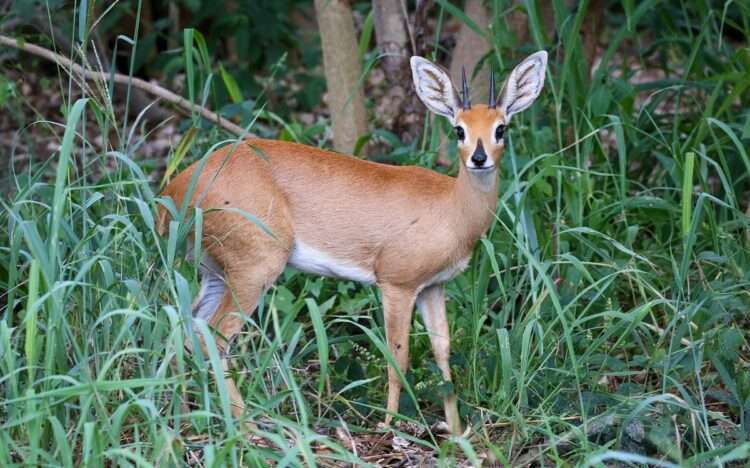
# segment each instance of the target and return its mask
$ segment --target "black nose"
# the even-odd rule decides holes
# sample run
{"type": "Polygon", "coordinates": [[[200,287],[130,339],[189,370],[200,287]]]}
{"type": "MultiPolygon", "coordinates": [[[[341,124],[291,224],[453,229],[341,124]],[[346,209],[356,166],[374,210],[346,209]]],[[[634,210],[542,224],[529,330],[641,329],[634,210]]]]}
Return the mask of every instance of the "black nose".
{"type": "Polygon", "coordinates": [[[483,166],[487,159],[487,155],[483,147],[481,139],[479,139],[475,150],[471,157],[472,162],[478,167],[483,166]]]}

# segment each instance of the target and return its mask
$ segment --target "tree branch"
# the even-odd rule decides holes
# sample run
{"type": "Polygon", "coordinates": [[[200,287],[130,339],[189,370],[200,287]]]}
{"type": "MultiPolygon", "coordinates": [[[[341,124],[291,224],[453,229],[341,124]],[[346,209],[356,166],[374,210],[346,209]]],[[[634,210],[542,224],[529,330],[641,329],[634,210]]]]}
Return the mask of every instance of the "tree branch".
{"type": "MultiPolygon", "coordinates": [[[[194,111],[207,120],[216,124],[227,131],[238,136],[254,137],[253,133],[246,133],[244,129],[202,106],[195,104],[175,93],[158,85],[148,82],[142,79],[122,74],[116,73],[112,75],[114,83],[132,86],[175,105],[184,113],[188,115],[194,111]]],[[[86,69],[65,57],[43,47],[29,43],[20,43],[13,38],[0,34],[0,43],[46,59],[54,62],[63,68],[70,70],[90,80],[100,80],[105,82],[110,79],[110,74],[86,69]]]]}

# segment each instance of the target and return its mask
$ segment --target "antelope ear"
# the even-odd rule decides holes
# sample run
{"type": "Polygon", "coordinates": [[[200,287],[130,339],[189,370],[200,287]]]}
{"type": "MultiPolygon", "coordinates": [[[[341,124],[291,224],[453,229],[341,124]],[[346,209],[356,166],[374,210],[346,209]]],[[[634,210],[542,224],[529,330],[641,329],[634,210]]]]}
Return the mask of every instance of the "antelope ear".
{"type": "Polygon", "coordinates": [[[501,95],[501,103],[500,107],[504,112],[508,121],[512,115],[527,109],[531,106],[540,93],[544,84],[547,61],[547,51],[538,51],[525,59],[514,68],[507,80],[501,95]]]}
{"type": "Polygon", "coordinates": [[[417,56],[412,56],[410,60],[413,80],[417,94],[426,107],[435,113],[447,117],[454,125],[456,120],[457,107],[456,93],[448,74],[442,69],[424,58],[417,56]]]}

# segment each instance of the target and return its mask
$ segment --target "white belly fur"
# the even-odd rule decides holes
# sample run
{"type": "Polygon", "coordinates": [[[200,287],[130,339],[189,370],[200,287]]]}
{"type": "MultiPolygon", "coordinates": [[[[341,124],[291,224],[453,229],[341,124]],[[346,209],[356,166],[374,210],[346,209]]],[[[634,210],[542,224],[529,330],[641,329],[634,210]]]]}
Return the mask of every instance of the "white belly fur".
{"type": "Polygon", "coordinates": [[[288,264],[304,272],[324,276],[351,280],[369,284],[375,283],[376,279],[374,273],[363,268],[349,261],[335,258],[302,242],[296,241],[289,259],[288,264]]]}

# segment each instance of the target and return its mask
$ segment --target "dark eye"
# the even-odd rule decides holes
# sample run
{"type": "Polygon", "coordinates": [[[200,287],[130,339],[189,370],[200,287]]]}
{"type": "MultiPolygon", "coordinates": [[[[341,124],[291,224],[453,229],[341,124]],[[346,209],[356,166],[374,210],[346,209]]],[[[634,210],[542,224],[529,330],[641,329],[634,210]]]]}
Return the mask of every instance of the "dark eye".
{"type": "Polygon", "coordinates": [[[464,129],[460,126],[457,126],[455,127],[456,135],[459,141],[463,141],[465,138],[465,133],[464,129]]]}
{"type": "Polygon", "coordinates": [[[502,125],[498,125],[495,131],[495,140],[499,142],[503,137],[505,128],[505,125],[500,124],[502,125]]]}

